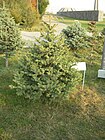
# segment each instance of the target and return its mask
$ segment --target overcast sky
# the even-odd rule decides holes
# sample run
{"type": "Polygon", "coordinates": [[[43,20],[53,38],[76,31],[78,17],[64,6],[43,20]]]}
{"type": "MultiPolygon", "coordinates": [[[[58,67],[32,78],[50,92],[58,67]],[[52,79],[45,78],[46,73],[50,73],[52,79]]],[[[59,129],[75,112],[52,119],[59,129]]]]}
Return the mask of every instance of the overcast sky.
{"type": "MultiPolygon", "coordinates": [[[[50,3],[47,9],[47,11],[55,13],[58,11],[62,8],[66,7],[67,8],[75,8],[77,10],[93,10],[94,8],[94,1],[96,0],[49,0],[50,3]]],[[[105,12],[105,0],[99,0],[99,10],[101,10],[105,12]]]]}

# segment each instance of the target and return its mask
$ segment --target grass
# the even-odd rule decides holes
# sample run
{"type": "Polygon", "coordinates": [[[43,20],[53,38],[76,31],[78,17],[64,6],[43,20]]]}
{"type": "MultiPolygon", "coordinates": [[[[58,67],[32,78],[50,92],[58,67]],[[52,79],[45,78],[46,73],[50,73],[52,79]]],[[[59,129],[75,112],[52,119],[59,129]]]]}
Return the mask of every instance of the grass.
{"type": "Polygon", "coordinates": [[[44,28],[42,21],[40,20],[39,22],[35,22],[37,23],[31,27],[24,26],[20,25],[19,27],[21,31],[35,32],[39,32],[45,29],[44,28]]]}
{"type": "Polygon", "coordinates": [[[5,63],[3,55],[0,55],[0,140],[105,140],[105,108],[104,104],[105,98],[105,83],[104,79],[97,79],[97,72],[100,67],[101,54],[97,64],[89,65],[91,64],[87,63],[87,67],[85,84],[84,91],[81,90],[81,83],[80,85],[78,93],[74,93],[70,96],[70,100],[66,101],[60,101],[57,105],[57,103],[48,104],[48,103],[44,104],[38,101],[34,102],[29,101],[21,97],[15,96],[15,90],[11,90],[8,86],[12,84],[13,74],[16,70],[16,66],[14,64],[16,63],[16,59],[14,56],[10,61],[10,65],[8,69],[5,68],[5,63]]]}
{"type": "MultiPolygon", "coordinates": [[[[11,89],[9,85],[13,84],[13,75],[16,71],[16,66],[21,52],[18,52],[17,55],[13,56],[9,59],[9,68],[5,68],[5,60],[3,55],[0,55],[0,140],[104,140],[105,138],[105,79],[101,79],[97,78],[97,73],[101,63],[102,55],[102,47],[98,41],[98,43],[101,47],[96,44],[95,45],[97,52],[90,55],[90,52],[92,52],[91,48],[87,48],[76,52],[78,54],[77,61],[86,61],[87,65],[85,84],[84,90],[81,90],[82,84],[82,80],[76,91],[75,91],[69,96],[68,100],[63,100],[58,102],[54,102],[50,104],[48,103],[43,103],[39,101],[33,102],[23,98],[24,97],[18,97],[15,90],[11,89]]],[[[22,50],[23,55],[24,50],[22,50]]],[[[71,54],[72,56],[72,51],[71,54]]]]}
{"type": "MultiPolygon", "coordinates": [[[[58,21],[63,23],[67,25],[71,25],[76,19],[71,18],[67,17],[58,17],[58,21]]],[[[101,31],[104,27],[105,29],[105,19],[103,21],[99,21],[97,23],[96,21],[97,29],[101,31]]],[[[87,28],[88,26],[89,21],[83,20],[78,20],[82,25],[83,27],[87,28]]]]}
{"type": "Polygon", "coordinates": [[[0,126],[2,131],[1,136],[3,135],[4,139],[7,137],[7,139],[26,140],[54,140],[70,140],[68,139],[75,140],[82,140],[82,139],[86,140],[91,139],[95,140],[104,139],[105,137],[104,133],[105,127],[104,122],[104,118],[100,117],[95,118],[87,119],[84,117],[78,117],[75,113],[70,110],[72,110],[70,106],[66,104],[65,105],[55,106],[44,105],[41,103],[35,102],[37,103],[31,103],[22,99],[19,98],[12,95],[6,95],[4,99],[6,104],[0,111],[1,116],[0,119],[0,126]]]}

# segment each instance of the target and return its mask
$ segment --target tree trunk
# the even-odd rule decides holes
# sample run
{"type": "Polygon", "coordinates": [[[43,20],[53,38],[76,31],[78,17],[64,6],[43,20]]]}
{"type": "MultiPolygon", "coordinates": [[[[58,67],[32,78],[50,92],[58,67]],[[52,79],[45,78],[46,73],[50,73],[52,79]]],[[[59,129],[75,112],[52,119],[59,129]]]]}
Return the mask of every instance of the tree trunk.
{"type": "Polygon", "coordinates": [[[6,62],[5,63],[7,69],[8,67],[8,53],[6,52],[5,56],[6,62]]]}

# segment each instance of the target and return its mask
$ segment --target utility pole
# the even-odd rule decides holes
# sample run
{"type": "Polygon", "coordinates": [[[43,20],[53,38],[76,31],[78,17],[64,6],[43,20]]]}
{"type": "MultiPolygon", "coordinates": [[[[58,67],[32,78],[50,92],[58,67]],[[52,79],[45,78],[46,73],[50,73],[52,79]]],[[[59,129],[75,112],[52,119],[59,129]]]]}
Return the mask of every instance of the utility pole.
{"type": "Polygon", "coordinates": [[[102,57],[101,67],[102,68],[98,70],[98,77],[101,78],[105,78],[105,38],[104,40],[104,44],[102,57]]]}
{"type": "Polygon", "coordinates": [[[98,10],[98,4],[99,6],[98,1],[99,0],[95,0],[94,5],[94,11],[97,10],[98,10]]]}

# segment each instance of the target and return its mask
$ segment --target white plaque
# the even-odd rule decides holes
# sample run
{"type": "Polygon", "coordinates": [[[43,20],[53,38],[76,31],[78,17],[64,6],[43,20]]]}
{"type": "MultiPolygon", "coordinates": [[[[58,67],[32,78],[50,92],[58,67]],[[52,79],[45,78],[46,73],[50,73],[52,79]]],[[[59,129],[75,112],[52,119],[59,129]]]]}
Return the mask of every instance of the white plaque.
{"type": "Polygon", "coordinates": [[[75,65],[71,68],[74,68],[78,70],[79,71],[86,71],[86,62],[77,62],[76,65],[75,65]]]}
{"type": "Polygon", "coordinates": [[[98,72],[98,78],[105,78],[105,70],[101,69],[99,69],[98,72]]]}

